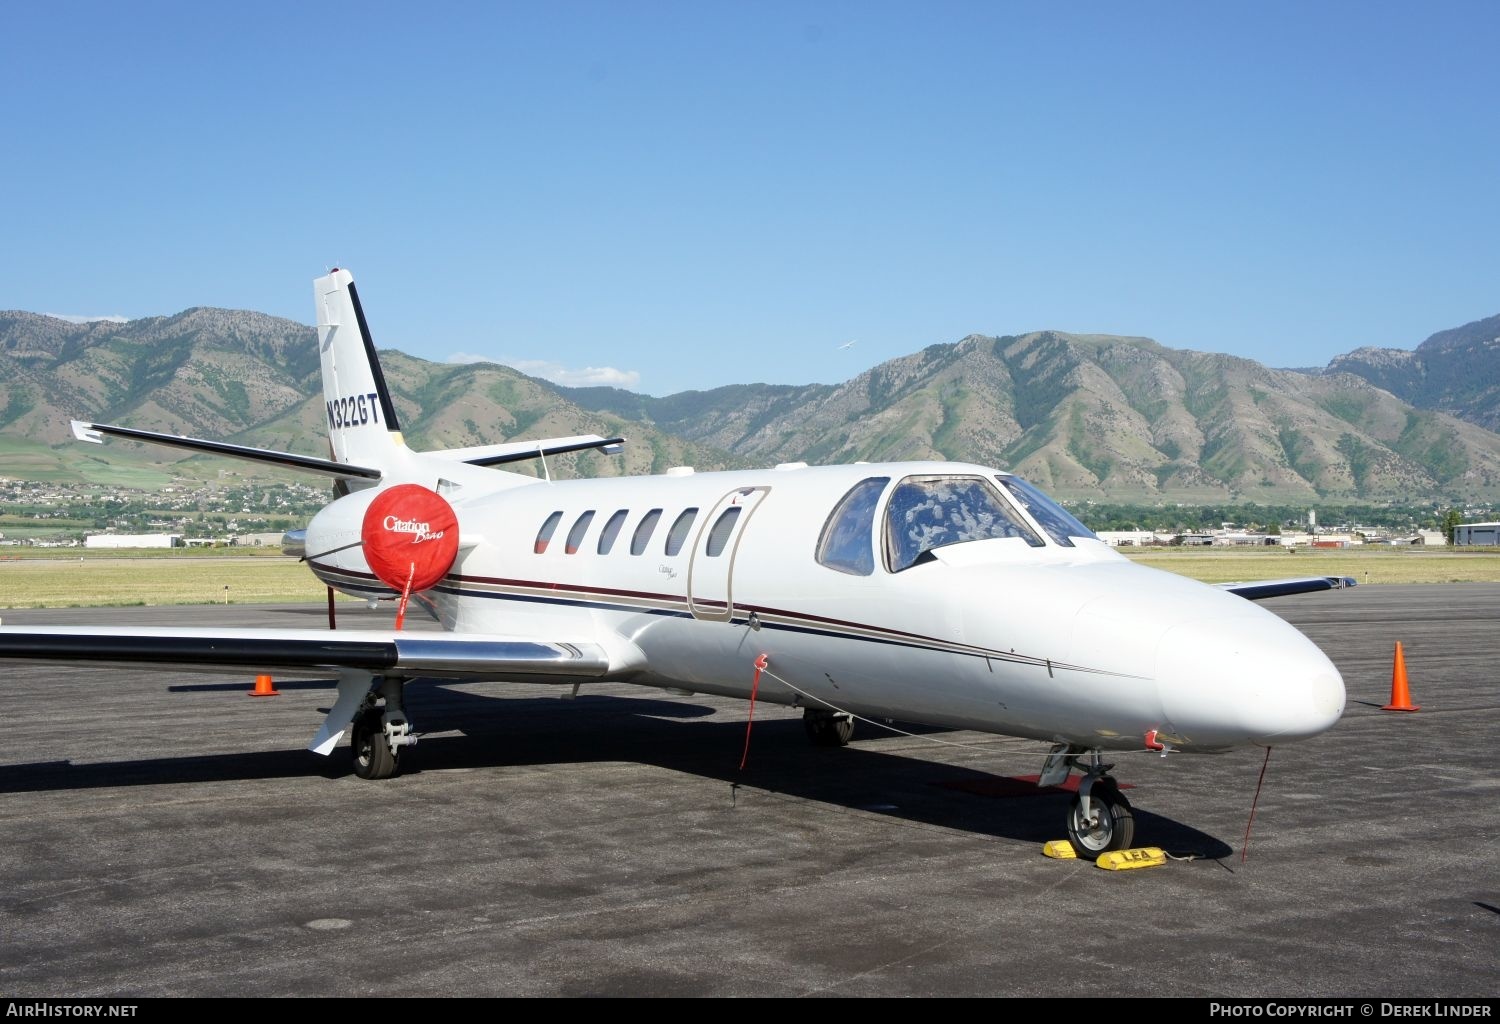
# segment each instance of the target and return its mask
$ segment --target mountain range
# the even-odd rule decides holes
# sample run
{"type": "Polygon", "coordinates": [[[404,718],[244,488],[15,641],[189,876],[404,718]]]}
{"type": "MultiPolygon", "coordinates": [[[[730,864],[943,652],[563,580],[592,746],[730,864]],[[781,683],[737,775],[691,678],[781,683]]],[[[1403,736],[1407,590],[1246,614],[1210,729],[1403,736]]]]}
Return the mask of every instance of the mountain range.
{"type": "MultiPolygon", "coordinates": [[[[611,388],[565,388],[492,363],[439,364],[390,349],[380,354],[408,442],[415,447],[454,447],[587,432],[628,437],[624,457],[582,453],[549,459],[546,471],[559,477],[648,473],[683,464],[710,469],[804,461],[810,463],[932,458],[975,462],[1014,470],[1062,498],[1138,502],[1455,502],[1500,499],[1500,333],[1500,315],[1432,335],[1413,350],[1360,348],[1318,369],[1274,369],[1240,357],[1164,347],[1146,338],[1038,332],[1000,337],[975,335],[889,360],[839,385],[742,384],[657,398],[611,388]]],[[[0,475],[27,479],[104,480],[124,465],[163,467],[186,477],[210,478],[224,461],[178,457],[169,450],[114,441],[105,449],[72,441],[69,420],[86,419],[325,456],[315,330],[306,325],[249,311],[197,307],[172,316],[79,324],[31,312],[0,312],[0,475]]]]}

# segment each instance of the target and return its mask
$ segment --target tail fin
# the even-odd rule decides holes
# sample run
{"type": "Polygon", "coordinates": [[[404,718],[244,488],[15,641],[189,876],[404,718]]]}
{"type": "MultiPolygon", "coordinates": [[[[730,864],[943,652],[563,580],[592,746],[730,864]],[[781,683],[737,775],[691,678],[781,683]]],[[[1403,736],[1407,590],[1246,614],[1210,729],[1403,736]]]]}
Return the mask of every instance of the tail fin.
{"type": "Polygon", "coordinates": [[[398,419],[351,276],[347,270],[336,269],[314,281],[314,290],[323,385],[332,457],[340,462],[379,467],[390,466],[394,452],[405,449],[398,419]]]}
{"type": "Polygon", "coordinates": [[[80,440],[102,444],[108,435],[196,452],[209,453],[333,477],[338,496],[385,482],[422,482],[425,486],[444,485],[470,486],[481,492],[532,483],[533,478],[491,468],[553,454],[595,449],[616,455],[625,439],[590,434],[413,453],[405,444],[394,407],[350,273],[337,269],[313,282],[331,460],[322,458],[85,421],[72,421],[73,434],[80,440]]]}

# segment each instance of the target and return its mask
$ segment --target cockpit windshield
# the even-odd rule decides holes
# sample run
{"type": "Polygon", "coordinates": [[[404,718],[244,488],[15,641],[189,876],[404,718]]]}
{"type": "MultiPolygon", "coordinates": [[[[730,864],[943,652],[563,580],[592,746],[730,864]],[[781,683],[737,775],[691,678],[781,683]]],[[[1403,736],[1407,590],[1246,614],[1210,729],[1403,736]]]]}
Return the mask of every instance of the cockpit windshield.
{"type": "Polygon", "coordinates": [[[1016,476],[1002,476],[997,478],[1000,484],[1007,489],[1058,545],[1073,547],[1072,538],[1086,538],[1098,540],[1097,536],[1061,506],[1030,483],[1016,476]]]}
{"type": "Polygon", "coordinates": [[[897,572],[916,564],[921,556],[934,548],[970,541],[995,538],[1020,538],[1033,547],[1044,547],[1044,542],[1000,493],[983,478],[958,476],[906,477],[892,490],[885,515],[885,549],[888,569],[897,572]]]}

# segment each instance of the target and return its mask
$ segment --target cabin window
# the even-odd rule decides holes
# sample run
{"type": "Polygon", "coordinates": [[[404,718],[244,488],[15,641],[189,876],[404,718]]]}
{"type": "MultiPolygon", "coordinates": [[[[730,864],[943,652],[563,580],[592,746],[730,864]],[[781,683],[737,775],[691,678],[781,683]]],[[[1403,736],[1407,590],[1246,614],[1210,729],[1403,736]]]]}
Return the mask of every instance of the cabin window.
{"type": "Polygon", "coordinates": [[[670,528],[666,541],[665,554],[669,556],[676,555],[681,549],[698,511],[696,507],[685,510],[679,515],[670,528]]]}
{"type": "Polygon", "coordinates": [[[634,533],[630,550],[632,555],[640,555],[644,552],[652,534],[662,514],[662,509],[656,508],[645,514],[634,533]]]}
{"type": "Polygon", "coordinates": [[[885,543],[887,563],[892,572],[898,572],[924,560],[923,556],[933,549],[952,544],[991,538],[1021,538],[1034,547],[1044,546],[1044,541],[1000,494],[984,480],[977,477],[930,476],[905,478],[896,486],[887,505],[885,524],[885,543]]]}
{"type": "Polygon", "coordinates": [[[537,535],[534,545],[534,553],[539,554],[544,553],[564,513],[560,510],[552,513],[542,525],[537,535]]]}
{"type": "Polygon", "coordinates": [[[855,485],[837,504],[825,523],[816,551],[816,559],[821,564],[838,571],[856,575],[871,575],[874,570],[874,519],[877,502],[890,477],[868,478],[855,485]]]}
{"type": "Polygon", "coordinates": [[[732,533],[735,524],[740,514],[743,510],[743,506],[731,506],[725,510],[714,524],[710,532],[706,548],[706,556],[715,557],[721,555],[732,533]]]}
{"type": "Polygon", "coordinates": [[[610,552],[627,516],[627,510],[623,509],[616,511],[606,523],[601,532],[598,543],[597,552],[601,555],[606,555],[610,552]]]}
{"type": "Polygon", "coordinates": [[[1061,506],[1033,485],[1020,478],[1012,476],[1002,476],[997,478],[1002,486],[1006,488],[1057,544],[1073,548],[1072,538],[1078,537],[1099,540],[1097,536],[1061,506]]]}
{"type": "Polygon", "coordinates": [[[565,550],[568,555],[576,554],[595,514],[594,510],[589,510],[580,515],[573,525],[568,533],[565,550]]]}

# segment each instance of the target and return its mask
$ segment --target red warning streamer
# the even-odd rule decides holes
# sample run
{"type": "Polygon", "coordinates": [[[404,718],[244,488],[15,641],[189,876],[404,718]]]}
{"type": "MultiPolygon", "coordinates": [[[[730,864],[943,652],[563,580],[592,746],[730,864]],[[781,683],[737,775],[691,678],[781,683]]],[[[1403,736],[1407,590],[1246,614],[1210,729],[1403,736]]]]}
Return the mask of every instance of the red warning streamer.
{"type": "Polygon", "coordinates": [[[416,565],[413,561],[398,607],[395,623],[395,630],[400,631],[403,625],[405,613],[412,590],[412,584],[416,571],[416,565]]]}
{"type": "Polygon", "coordinates": [[[1272,748],[1267,745],[1266,752],[1256,790],[1242,845],[1242,864],[1246,858],[1251,827],[1261,791],[1272,748]]]}
{"type": "Polygon", "coordinates": [[[739,769],[743,770],[747,761],[750,741],[751,727],[753,723],[753,716],[759,680],[762,673],[767,668],[767,656],[763,651],[754,662],[755,669],[750,698],[749,716],[747,720],[746,734],[743,754],[739,769]]]}

